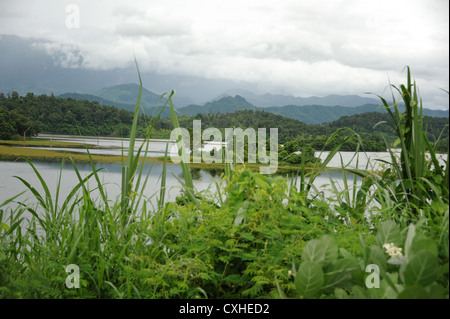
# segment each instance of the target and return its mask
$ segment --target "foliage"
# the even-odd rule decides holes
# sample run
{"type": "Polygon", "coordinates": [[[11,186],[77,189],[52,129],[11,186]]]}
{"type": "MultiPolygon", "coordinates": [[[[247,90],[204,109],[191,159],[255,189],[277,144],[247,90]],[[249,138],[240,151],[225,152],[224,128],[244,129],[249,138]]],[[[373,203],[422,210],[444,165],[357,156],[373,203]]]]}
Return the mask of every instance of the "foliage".
{"type": "MultiPolygon", "coordinates": [[[[449,205],[449,174],[448,159],[443,163],[438,161],[437,148],[441,134],[434,143],[430,141],[424,128],[424,119],[422,115],[422,101],[418,96],[416,84],[412,83],[409,67],[407,73],[407,85],[392,86],[401,96],[406,108],[405,114],[400,113],[393,93],[393,105],[389,106],[385,99],[381,98],[392,120],[392,127],[395,131],[398,138],[396,144],[400,149],[400,154],[398,158],[390,148],[389,150],[391,157],[390,167],[384,173],[381,179],[375,181],[382,188],[389,190],[388,195],[393,202],[400,204],[394,209],[399,215],[391,217],[403,222],[409,222],[421,217],[424,210],[432,223],[442,218],[442,212],[436,215],[434,210],[428,208],[435,205],[440,206],[449,205]]],[[[448,125],[442,130],[448,129],[448,125]]],[[[384,195],[381,200],[385,201],[384,195]]]]}
{"type": "MultiPolygon", "coordinates": [[[[42,95],[36,96],[30,93],[25,96],[20,96],[5,98],[0,101],[0,121],[4,116],[1,114],[6,114],[10,124],[14,127],[15,123],[21,123],[22,128],[18,126],[16,130],[18,134],[23,136],[25,126],[34,128],[26,133],[29,135],[34,135],[39,132],[45,133],[99,136],[129,136],[134,113],[126,110],[121,110],[111,106],[102,106],[96,101],[90,102],[86,100],[76,100],[72,98],[58,98],[53,95],[42,95]],[[11,116],[13,113],[15,117],[11,116]]],[[[138,120],[138,136],[145,136],[146,131],[146,127],[151,120],[151,117],[140,114],[138,120]]]]}
{"type": "Polygon", "coordinates": [[[283,161],[287,162],[291,164],[312,163],[320,162],[320,158],[315,156],[315,149],[308,144],[301,147],[299,142],[297,140],[288,141],[284,146],[279,149],[279,161],[283,161]]]}
{"type": "MultiPolygon", "coordinates": [[[[44,133],[101,136],[129,136],[134,114],[128,110],[120,109],[113,106],[101,105],[97,100],[76,99],[67,95],[60,97],[44,95],[36,96],[31,93],[21,97],[16,94],[0,99],[0,138],[8,139],[15,134],[22,136],[27,127],[32,127],[26,132],[28,137],[40,132],[44,133]]],[[[387,148],[381,136],[385,137],[390,144],[395,141],[394,131],[390,126],[385,124],[374,127],[379,121],[391,122],[388,114],[376,113],[369,113],[347,116],[333,122],[317,125],[306,124],[301,121],[264,111],[258,110],[238,110],[231,113],[221,114],[214,113],[206,114],[200,113],[194,116],[185,116],[179,117],[180,127],[191,129],[194,118],[202,121],[202,128],[215,127],[223,130],[229,127],[278,128],[279,134],[279,142],[283,144],[294,139],[303,146],[309,145],[316,150],[330,150],[340,143],[344,136],[337,137],[330,143],[326,144],[329,136],[338,129],[344,127],[349,127],[363,137],[363,149],[367,151],[383,151],[387,148]]],[[[138,119],[136,133],[138,137],[146,137],[148,124],[159,115],[166,114],[170,117],[170,111],[160,107],[155,107],[150,110],[145,110],[141,107],[138,119]]],[[[429,117],[425,119],[424,123],[430,142],[438,136],[449,119],[429,117]]],[[[169,138],[172,127],[171,118],[160,118],[154,124],[151,134],[153,138],[169,138]]],[[[438,144],[438,151],[442,152],[448,150],[448,127],[443,133],[438,144]]],[[[348,140],[340,149],[344,151],[354,151],[358,142],[354,140],[348,140]]],[[[168,103],[168,99],[163,95],[161,102],[168,103]]],[[[159,104],[152,97],[152,105],[159,104]]]]}
{"type": "MultiPolygon", "coordinates": [[[[158,192],[144,195],[143,189],[151,174],[143,175],[144,161],[132,156],[122,163],[122,194],[116,199],[109,199],[91,157],[92,172],[83,178],[73,159],[69,158],[79,182],[65,198],[60,198],[64,160],[56,184],[56,192],[52,192],[48,180],[29,162],[38,180],[38,187],[18,176],[29,197],[23,200],[23,192],[0,204],[0,297],[5,298],[343,298],[394,298],[449,298],[449,244],[448,165],[437,168],[436,143],[428,142],[417,103],[410,103],[409,110],[402,116],[394,106],[392,122],[402,148],[401,158],[392,157],[381,177],[373,172],[348,170],[342,162],[344,189],[339,191],[330,174],[331,194],[324,194],[313,182],[348,141],[355,141],[357,150],[361,146],[362,136],[350,128],[339,128],[326,139],[323,148],[333,146],[328,156],[321,162],[313,162],[316,169],[306,173],[304,160],[298,173],[290,177],[261,175],[243,167],[233,171],[227,163],[214,192],[197,192],[192,181],[192,172],[188,165],[183,165],[182,192],[177,202],[165,202],[167,169],[165,160],[158,192]],[[66,287],[67,272],[65,266],[76,263],[80,269],[80,287],[75,289],[66,287]],[[150,199],[157,196],[157,204],[153,208],[150,199]],[[346,176],[353,173],[353,184],[346,176]],[[429,152],[430,158],[424,156],[425,151],[429,152]]],[[[138,96],[130,132],[132,142],[138,136],[140,100],[138,96]]],[[[404,98],[417,101],[408,73],[408,85],[399,87],[404,98]]],[[[171,100],[172,94],[167,97],[173,127],[181,126],[171,100]]],[[[302,149],[299,142],[293,140],[284,146],[289,150],[302,149]]],[[[145,126],[145,136],[149,139],[156,120],[145,126]]],[[[145,155],[147,150],[142,146],[137,152],[145,155]]],[[[14,102],[24,99],[14,94],[14,102]]]]}
{"type": "Polygon", "coordinates": [[[15,109],[10,111],[0,105],[0,139],[5,140],[9,140],[16,136],[21,138],[25,137],[29,137],[35,135],[38,131],[37,125],[27,117],[23,113],[22,111],[15,109]]]}
{"type": "MultiPolygon", "coordinates": [[[[309,241],[302,252],[302,260],[295,277],[296,290],[300,298],[325,298],[333,296],[340,299],[348,299],[352,298],[361,299],[448,299],[448,245],[439,245],[424,234],[426,228],[420,222],[416,225],[411,224],[405,229],[400,229],[395,222],[387,220],[379,225],[375,241],[377,245],[366,246],[363,240],[364,253],[362,257],[357,258],[343,248],[339,248],[333,237],[329,235],[325,235],[320,238],[309,241]]],[[[448,239],[448,230],[443,229],[448,239]]],[[[446,213],[448,219],[448,209],[446,213]]]]}

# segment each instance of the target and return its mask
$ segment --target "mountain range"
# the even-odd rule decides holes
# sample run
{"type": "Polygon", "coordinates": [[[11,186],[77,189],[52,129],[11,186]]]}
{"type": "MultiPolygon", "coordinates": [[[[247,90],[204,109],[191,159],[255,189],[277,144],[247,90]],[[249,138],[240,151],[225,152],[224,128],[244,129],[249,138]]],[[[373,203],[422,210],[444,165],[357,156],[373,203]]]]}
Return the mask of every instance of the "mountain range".
{"type": "MultiPolygon", "coordinates": [[[[270,95],[273,106],[256,106],[241,95],[229,96],[227,92],[204,104],[190,104],[176,109],[179,116],[191,116],[200,113],[226,113],[244,110],[257,110],[272,113],[299,120],[306,123],[315,124],[330,122],[337,120],[343,116],[372,112],[386,112],[375,99],[365,98],[358,96],[348,96],[332,95],[324,97],[297,98],[281,95],[270,95]],[[292,101],[299,104],[281,105],[285,101],[292,101]],[[317,102],[318,104],[305,105],[306,102],[317,102]],[[342,101],[342,105],[337,104],[342,101]]],[[[139,88],[138,84],[123,84],[104,88],[97,91],[92,94],[67,93],[57,96],[65,98],[69,97],[82,100],[96,101],[103,105],[109,105],[128,110],[134,111],[139,88]]],[[[143,88],[141,102],[145,115],[157,115],[161,107],[167,99],[144,88],[143,88]]],[[[435,117],[450,117],[447,111],[424,109],[424,115],[435,117]]],[[[255,100],[262,100],[269,95],[257,95],[248,91],[240,91],[255,100]]],[[[162,113],[162,117],[170,117],[169,107],[162,113]]],[[[269,101],[262,104],[268,105],[269,101]]]]}
{"type": "Polygon", "coordinates": [[[217,100],[229,96],[233,97],[238,95],[246,99],[250,103],[259,107],[266,107],[292,105],[302,106],[309,105],[313,105],[334,106],[338,105],[342,106],[353,107],[360,106],[366,104],[377,104],[379,100],[372,98],[363,97],[356,95],[330,95],[323,97],[312,96],[310,97],[296,97],[291,95],[271,94],[267,94],[259,95],[247,90],[239,89],[232,89],[226,91],[215,99],[217,100]]]}
{"type": "MultiPolygon", "coordinates": [[[[368,104],[352,107],[336,105],[335,106],[319,105],[292,105],[265,107],[257,107],[238,95],[234,97],[226,97],[207,103],[203,106],[197,105],[190,105],[177,110],[180,115],[195,115],[199,113],[224,113],[233,112],[241,110],[257,110],[272,113],[299,120],[305,123],[314,124],[326,123],[337,120],[343,116],[347,116],[370,112],[378,112],[387,113],[387,110],[380,106],[380,104],[368,104]]],[[[449,118],[449,111],[434,110],[424,108],[422,113],[426,116],[435,117],[440,117],[449,118]]],[[[399,110],[403,113],[404,107],[399,104],[399,110]]]]}

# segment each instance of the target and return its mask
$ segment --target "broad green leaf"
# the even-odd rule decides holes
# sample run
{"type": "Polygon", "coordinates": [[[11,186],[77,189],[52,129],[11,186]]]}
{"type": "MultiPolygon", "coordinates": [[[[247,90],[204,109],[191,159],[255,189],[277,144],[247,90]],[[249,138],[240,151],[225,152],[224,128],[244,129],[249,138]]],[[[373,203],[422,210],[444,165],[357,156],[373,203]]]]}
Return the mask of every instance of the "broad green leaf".
{"type": "MultiPolygon", "coordinates": [[[[393,291],[389,284],[385,280],[381,280],[379,288],[368,288],[367,291],[373,299],[391,299],[393,298],[389,296],[390,292],[392,292],[393,291]]],[[[396,298],[397,294],[395,294],[394,298],[396,298]]]]}
{"type": "Polygon", "coordinates": [[[413,242],[414,238],[416,234],[416,230],[414,225],[412,224],[409,225],[405,243],[405,253],[406,257],[408,257],[410,253],[411,246],[413,242]]]}
{"type": "Polygon", "coordinates": [[[334,295],[335,295],[337,299],[349,299],[349,297],[347,293],[341,288],[336,288],[334,291],[334,295]]]}
{"type": "Polygon", "coordinates": [[[449,262],[446,263],[440,267],[440,275],[444,275],[449,273],[449,262]]]}
{"type": "Polygon", "coordinates": [[[407,287],[402,291],[400,292],[397,298],[398,299],[428,299],[429,297],[428,293],[427,292],[423,287],[419,286],[409,286],[411,287],[407,287]]]}
{"type": "Polygon", "coordinates": [[[380,269],[381,271],[381,275],[385,273],[387,269],[386,256],[384,252],[380,247],[376,246],[371,246],[370,249],[370,255],[368,260],[368,264],[376,264],[380,269]]]}
{"type": "Polygon", "coordinates": [[[435,283],[429,287],[427,288],[428,294],[430,299],[446,299],[446,294],[448,294],[448,289],[446,289],[443,287],[435,283]]]}
{"type": "Polygon", "coordinates": [[[395,265],[400,265],[404,264],[407,260],[408,259],[404,256],[400,257],[393,257],[387,260],[389,261],[386,261],[390,264],[395,265]]]}
{"type": "Polygon", "coordinates": [[[338,246],[335,240],[334,239],[331,235],[324,235],[319,239],[321,244],[322,245],[325,252],[324,260],[325,264],[329,264],[336,260],[338,257],[338,246]]]}
{"type": "Polygon", "coordinates": [[[320,291],[323,285],[324,281],[324,275],[320,264],[314,262],[308,261],[304,261],[300,266],[297,272],[295,279],[295,284],[297,291],[302,298],[310,299],[319,297],[320,291]]]}
{"type": "Polygon", "coordinates": [[[392,221],[385,221],[378,227],[378,231],[376,237],[376,243],[381,247],[386,243],[392,243],[397,246],[400,246],[402,241],[400,230],[396,223],[392,221]]]}
{"type": "Polygon", "coordinates": [[[304,249],[302,253],[302,260],[305,261],[309,261],[319,263],[323,262],[325,259],[325,254],[326,252],[320,240],[316,239],[313,239],[308,242],[304,249]]]}
{"type": "Polygon", "coordinates": [[[329,290],[333,288],[340,287],[344,287],[352,278],[351,274],[359,270],[360,270],[360,266],[358,262],[353,258],[345,258],[343,259],[339,259],[334,262],[324,274],[324,284],[323,289],[329,290]]]}
{"type": "Polygon", "coordinates": [[[411,247],[410,252],[411,258],[416,254],[421,251],[427,251],[431,252],[436,258],[438,255],[438,248],[436,242],[430,239],[426,238],[422,238],[418,240],[414,240],[414,241],[411,247]]]}
{"type": "Polygon", "coordinates": [[[418,285],[422,286],[426,286],[432,283],[437,279],[439,270],[438,262],[436,257],[431,252],[423,250],[414,255],[410,261],[406,264],[404,275],[404,281],[407,286],[414,286],[418,285]]]}
{"type": "Polygon", "coordinates": [[[355,286],[352,287],[353,299],[370,299],[370,297],[366,290],[363,287],[355,285],[355,286]]]}

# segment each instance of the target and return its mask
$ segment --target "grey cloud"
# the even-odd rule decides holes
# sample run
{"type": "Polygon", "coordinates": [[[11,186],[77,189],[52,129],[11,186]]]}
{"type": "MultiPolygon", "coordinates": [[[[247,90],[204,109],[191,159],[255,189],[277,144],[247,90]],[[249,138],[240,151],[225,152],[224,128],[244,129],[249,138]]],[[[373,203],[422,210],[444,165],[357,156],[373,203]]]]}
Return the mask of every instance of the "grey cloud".
{"type": "Polygon", "coordinates": [[[158,23],[157,21],[141,20],[139,21],[127,21],[120,24],[116,26],[116,32],[122,36],[135,37],[141,36],[145,37],[162,36],[178,36],[189,32],[188,26],[183,26],[177,23],[166,23],[168,22],[158,23]]]}
{"type": "Polygon", "coordinates": [[[63,68],[78,68],[83,66],[83,61],[84,59],[80,51],[76,46],[70,45],[61,44],[52,42],[36,42],[38,43],[33,43],[32,48],[44,51],[46,53],[52,57],[55,66],[59,66],[63,68]]]}
{"type": "Polygon", "coordinates": [[[118,0],[98,1],[77,0],[81,11],[81,28],[76,30],[64,28],[66,2],[47,0],[44,6],[35,1],[18,0],[7,3],[0,0],[0,14],[20,12],[21,16],[13,16],[0,20],[0,33],[46,38],[55,43],[50,45],[41,40],[35,47],[51,56],[55,64],[70,68],[101,69],[123,68],[133,64],[133,52],[138,59],[143,71],[201,77],[205,79],[223,79],[240,82],[248,81],[268,92],[283,89],[297,95],[358,94],[368,91],[379,92],[385,88],[389,77],[400,74],[405,64],[410,66],[419,83],[422,82],[423,91],[431,96],[435,86],[448,89],[448,1],[430,0],[379,0],[325,0],[309,1],[285,0],[275,3],[271,0],[244,1],[237,3],[226,1],[175,1],[160,0],[128,2],[118,0]]]}
{"type": "Polygon", "coordinates": [[[120,35],[130,37],[141,37],[179,36],[191,33],[191,22],[187,18],[166,13],[163,11],[154,10],[148,12],[136,10],[132,8],[122,8],[124,9],[114,11],[114,14],[119,17],[120,21],[116,24],[115,31],[120,35]]]}

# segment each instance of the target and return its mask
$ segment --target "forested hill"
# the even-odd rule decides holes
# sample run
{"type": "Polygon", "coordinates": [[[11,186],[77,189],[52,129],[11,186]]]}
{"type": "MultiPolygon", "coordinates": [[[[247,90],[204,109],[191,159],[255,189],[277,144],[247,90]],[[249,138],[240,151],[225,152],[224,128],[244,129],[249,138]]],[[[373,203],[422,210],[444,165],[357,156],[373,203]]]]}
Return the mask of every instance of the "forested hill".
{"type": "MultiPolygon", "coordinates": [[[[281,115],[311,124],[316,124],[329,122],[337,120],[343,116],[371,112],[387,113],[387,111],[378,104],[366,104],[358,106],[350,106],[346,104],[332,106],[328,105],[291,105],[262,107],[258,104],[253,104],[240,95],[222,97],[202,105],[192,104],[176,109],[178,116],[191,116],[200,113],[227,113],[242,110],[256,110],[268,112],[281,115]]],[[[95,93],[96,95],[73,93],[67,93],[57,96],[65,98],[70,97],[79,100],[97,101],[102,105],[114,106],[131,111],[135,110],[136,97],[139,91],[139,86],[134,84],[122,85],[107,88],[95,93]]],[[[147,90],[143,89],[141,104],[146,115],[154,115],[159,114],[157,105],[161,106],[166,100],[163,98],[160,102],[158,95],[147,90]]],[[[448,117],[448,111],[425,109],[423,111],[425,116],[440,117],[448,117]]],[[[169,110],[165,110],[160,117],[169,118],[170,114],[169,110]]],[[[347,100],[342,97],[337,96],[334,100],[343,102],[347,100]]],[[[176,108],[176,99],[181,99],[175,95],[173,98],[176,108]]],[[[308,99],[308,101],[320,101],[320,99],[308,99]]],[[[372,99],[367,99],[369,101],[376,101],[372,99]]]]}
{"type": "MultiPolygon", "coordinates": [[[[195,118],[201,120],[202,129],[209,127],[225,128],[228,127],[238,127],[245,128],[249,127],[258,128],[278,128],[278,137],[280,143],[284,143],[289,140],[296,139],[303,144],[309,144],[317,150],[322,149],[328,139],[328,137],[340,128],[349,128],[359,134],[363,139],[363,145],[366,151],[376,151],[385,150],[385,144],[383,137],[390,143],[395,142],[396,136],[390,124],[391,120],[388,114],[375,112],[371,112],[342,117],[338,120],[322,124],[309,124],[290,118],[268,112],[256,110],[243,110],[224,114],[217,113],[209,114],[198,114],[194,116],[188,116],[180,117],[179,121],[181,127],[192,127],[192,122],[195,118]]],[[[428,128],[428,134],[430,141],[435,141],[439,135],[443,132],[439,148],[440,152],[448,150],[448,138],[449,132],[448,128],[449,118],[425,117],[425,121],[428,128]]],[[[330,149],[341,140],[337,138],[326,149],[330,149]]],[[[164,123],[167,128],[170,124],[169,120],[164,119],[159,123],[164,123]]],[[[353,143],[352,147],[348,146],[343,149],[351,150],[354,144],[353,143]]]]}
{"type": "Polygon", "coordinates": [[[58,98],[53,95],[42,95],[36,96],[30,93],[24,96],[18,96],[17,92],[13,92],[9,98],[0,93],[0,135],[2,139],[15,134],[23,135],[25,129],[30,128],[25,135],[32,135],[37,133],[70,134],[76,135],[127,136],[133,119],[133,113],[129,111],[110,106],[101,106],[97,101],[79,100],[71,98],[58,98]],[[23,125],[25,119],[27,123],[23,125]]]}
{"type": "Polygon", "coordinates": [[[116,102],[94,95],[89,94],[69,93],[63,93],[65,94],[58,95],[57,98],[61,98],[66,99],[71,98],[77,100],[81,100],[79,101],[86,100],[92,102],[98,102],[101,106],[105,105],[106,106],[114,106],[120,109],[128,110],[133,112],[135,108],[135,104],[131,104],[116,102]]]}
{"type": "MultiPolygon", "coordinates": [[[[8,139],[14,136],[18,138],[24,134],[28,136],[38,133],[43,133],[104,136],[128,136],[133,117],[132,112],[111,106],[101,105],[97,101],[79,100],[72,98],[64,98],[47,95],[36,96],[31,93],[24,96],[19,96],[16,91],[8,97],[0,93],[0,139],[8,139]]],[[[365,145],[365,150],[370,151],[385,150],[385,144],[381,136],[384,135],[388,141],[393,141],[393,132],[388,124],[381,124],[374,129],[375,124],[384,121],[389,122],[388,114],[378,113],[368,113],[342,117],[339,120],[323,124],[309,124],[290,118],[264,111],[259,110],[241,110],[224,114],[214,113],[179,117],[180,126],[192,129],[193,119],[200,119],[202,123],[202,129],[209,127],[223,128],[234,127],[249,128],[278,128],[279,144],[293,139],[297,139],[304,144],[309,144],[317,149],[321,149],[331,134],[340,128],[347,127],[362,135],[365,145]]],[[[164,118],[157,121],[152,137],[156,138],[169,137],[173,127],[170,119],[164,118]]],[[[438,136],[442,129],[448,122],[448,118],[431,118],[427,118],[430,137],[432,141],[438,136]]],[[[143,135],[146,130],[146,125],[150,123],[151,117],[140,115],[139,120],[138,134],[143,135]]],[[[441,150],[448,149],[448,128],[444,131],[441,150]]]]}
{"type": "MultiPolygon", "coordinates": [[[[256,110],[268,112],[299,120],[306,123],[314,124],[325,123],[337,120],[343,116],[350,116],[356,114],[371,112],[387,113],[386,109],[379,106],[382,104],[368,104],[352,107],[345,106],[303,105],[291,105],[267,107],[258,107],[250,103],[243,97],[237,95],[234,97],[228,96],[208,103],[204,105],[190,105],[177,109],[178,115],[194,115],[200,113],[226,113],[241,110],[256,110]]],[[[424,108],[422,113],[426,116],[441,117],[448,117],[448,111],[434,110],[424,108]]],[[[400,110],[404,109],[403,105],[399,105],[400,110]]]]}

